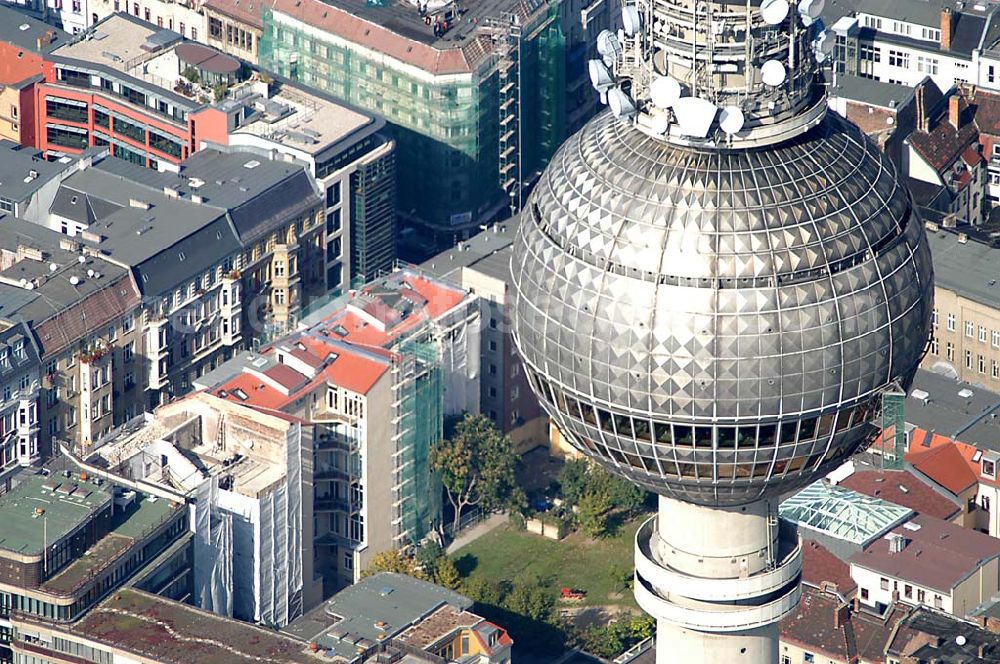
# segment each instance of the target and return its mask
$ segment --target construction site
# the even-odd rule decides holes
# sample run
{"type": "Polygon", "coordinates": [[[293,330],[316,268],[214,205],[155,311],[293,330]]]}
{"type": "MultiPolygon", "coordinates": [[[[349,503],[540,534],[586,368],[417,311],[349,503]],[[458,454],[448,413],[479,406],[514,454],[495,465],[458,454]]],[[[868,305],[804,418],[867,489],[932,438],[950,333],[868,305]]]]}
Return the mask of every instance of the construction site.
{"type": "Polygon", "coordinates": [[[385,117],[394,129],[398,145],[397,161],[399,173],[419,173],[423,177],[400,177],[398,206],[403,220],[431,232],[441,246],[466,237],[482,223],[521,208],[525,187],[545,164],[564,137],[567,93],[566,76],[567,46],[563,28],[564,16],[562,3],[556,0],[487,0],[412,2],[405,0],[279,0],[263,9],[264,33],[260,47],[261,66],[289,78],[323,90],[341,100],[385,117]]]}

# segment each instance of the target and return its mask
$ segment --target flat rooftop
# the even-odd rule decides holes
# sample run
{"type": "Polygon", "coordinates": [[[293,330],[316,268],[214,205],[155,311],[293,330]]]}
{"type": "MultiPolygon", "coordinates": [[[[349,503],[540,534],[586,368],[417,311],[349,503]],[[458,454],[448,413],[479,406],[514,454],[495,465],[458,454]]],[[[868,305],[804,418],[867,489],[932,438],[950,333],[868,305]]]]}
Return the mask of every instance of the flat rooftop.
{"type": "Polygon", "coordinates": [[[959,295],[994,308],[1000,299],[1000,248],[970,238],[965,242],[959,242],[959,232],[941,228],[936,231],[928,230],[927,235],[933,259],[935,286],[953,291],[959,295]]]}
{"type": "MultiPolygon", "coordinates": [[[[327,602],[286,626],[283,631],[306,641],[315,642],[324,650],[346,657],[354,656],[357,639],[364,639],[375,643],[381,635],[397,637],[412,626],[429,617],[443,607],[449,607],[457,613],[463,613],[472,607],[472,600],[451,590],[401,574],[384,572],[366,578],[338,593],[327,602]]],[[[423,636],[417,641],[426,641],[423,636]]]]}
{"type": "Polygon", "coordinates": [[[830,86],[830,95],[879,107],[897,109],[903,107],[915,94],[915,88],[910,86],[875,80],[864,77],[845,74],[838,74],[835,86],[830,86]]]}
{"type": "MultiPolygon", "coordinates": [[[[233,133],[265,136],[270,140],[314,156],[365,127],[377,123],[373,117],[290,85],[281,83],[269,99],[260,98],[253,101],[255,107],[259,107],[259,115],[255,120],[236,129],[233,133]]],[[[240,92],[238,88],[229,93],[235,98],[229,102],[238,105],[240,92]]]]}
{"type": "MultiPolygon", "coordinates": [[[[168,32],[132,17],[127,14],[116,13],[96,25],[93,38],[78,38],[53,50],[52,55],[103,65],[117,71],[128,72],[130,63],[136,59],[150,56],[150,50],[142,48],[152,36],[160,32],[168,32]]],[[[178,33],[172,33],[178,42],[182,38],[178,33]]]]}
{"type": "Polygon", "coordinates": [[[461,270],[467,267],[508,283],[510,282],[510,262],[513,242],[518,231],[519,219],[516,217],[494,225],[451,248],[444,251],[423,262],[420,266],[421,271],[441,278],[445,278],[461,283],[461,270]]]}
{"type": "Polygon", "coordinates": [[[136,543],[141,541],[179,509],[185,509],[181,505],[165,500],[152,497],[138,496],[135,502],[123,509],[116,508],[114,518],[114,526],[112,531],[96,543],[66,567],[43,584],[43,589],[58,593],[69,593],[76,590],[98,573],[112,564],[132,548],[136,543]]]}
{"type": "Polygon", "coordinates": [[[922,429],[964,442],[984,450],[1000,451],[1000,395],[981,386],[968,384],[946,375],[922,369],[917,373],[905,402],[904,416],[906,421],[922,429]],[[925,400],[921,391],[928,396],[925,400]]]}
{"type": "Polygon", "coordinates": [[[318,656],[308,652],[306,643],[260,627],[223,617],[131,588],[123,588],[115,592],[80,621],[69,628],[71,632],[114,648],[166,664],[244,664],[313,663],[322,661],[318,656]]]}
{"type": "Polygon", "coordinates": [[[0,512],[3,518],[3,526],[0,530],[0,549],[23,555],[33,556],[42,554],[46,545],[51,545],[63,539],[102,510],[110,505],[112,497],[107,488],[57,474],[46,476],[39,474],[27,478],[7,493],[0,497],[0,512]],[[36,514],[36,509],[45,511],[36,514]]]}

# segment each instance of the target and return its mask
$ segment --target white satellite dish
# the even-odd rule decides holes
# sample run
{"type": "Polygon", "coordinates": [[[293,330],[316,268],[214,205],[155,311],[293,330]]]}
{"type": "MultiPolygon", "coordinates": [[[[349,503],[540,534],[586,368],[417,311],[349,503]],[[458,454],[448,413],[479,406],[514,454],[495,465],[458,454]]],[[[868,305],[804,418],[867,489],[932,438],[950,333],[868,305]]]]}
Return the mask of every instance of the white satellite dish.
{"type": "Polygon", "coordinates": [[[815,50],[828,56],[833,53],[835,46],[835,39],[827,30],[822,30],[813,42],[815,50]]]}
{"type": "Polygon", "coordinates": [[[726,134],[730,135],[737,134],[743,127],[745,122],[745,118],[742,110],[734,106],[727,106],[722,108],[719,121],[720,127],[726,134]]]}
{"type": "Polygon", "coordinates": [[[50,263],[49,268],[50,272],[54,272],[57,271],[59,266],[55,263],[50,263]]]}
{"type": "Polygon", "coordinates": [[[687,136],[702,138],[706,137],[718,111],[718,107],[706,99],[698,97],[683,97],[674,102],[673,109],[679,125],[681,133],[687,136]]]}
{"type": "Polygon", "coordinates": [[[613,66],[622,52],[621,42],[615,34],[608,30],[603,30],[598,35],[596,42],[597,49],[605,63],[609,67],[613,66]]]}
{"type": "Polygon", "coordinates": [[[624,31],[627,36],[632,37],[639,33],[642,27],[640,15],[636,6],[631,5],[624,5],[622,9],[622,24],[624,31]]]}
{"type": "Polygon", "coordinates": [[[607,66],[601,60],[591,59],[588,65],[589,73],[592,85],[595,89],[601,92],[605,92],[609,89],[614,86],[614,80],[607,66]]]}
{"type": "Polygon", "coordinates": [[[26,287],[27,283],[28,285],[28,281],[27,279],[22,277],[19,281],[19,283],[22,287],[26,287]]]}
{"type": "Polygon", "coordinates": [[[30,291],[34,289],[36,285],[32,282],[27,282],[26,286],[25,284],[25,289],[30,291]]]}
{"type": "Polygon", "coordinates": [[[681,92],[681,87],[678,81],[671,77],[667,76],[661,76],[653,80],[650,86],[650,98],[654,106],[663,109],[669,108],[680,98],[681,92]]]}
{"type": "Polygon", "coordinates": [[[965,636],[960,634],[960,635],[956,636],[955,641],[957,645],[962,646],[966,645],[967,641],[966,637],[965,636]]]}
{"type": "Polygon", "coordinates": [[[78,263],[83,264],[87,261],[86,256],[81,254],[82,255],[78,256],[78,263]]]}
{"type": "Polygon", "coordinates": [[[787,0],[765,0],[761,5],[761,13],[764,21],[770,25],[777,25],[783,22],[788,15],[789,11],[789,4],[787,0]]]}
{"type": "Polygon", "coordinates": [[[786,76],[786,72],[784,64],[777,60],[768,60],[761,68],[761,77],[763,82],[767,85],[774,87],[780,86],[785,80],[786,76]]]}
{"type": "Polygon", "coordinates": [[[79,284],[80,283],[80,279],[76,276],[75,275],[70,277],[69,281],[71,285],[75,286],[79,284]]]}
{"type": "Polygon", "coordinates": [[[615,117],[620,119],[633,117],[636,113],[636,109],[632,101],[625,92],[618,88],[614,88],[607,92],[608,105],[615,117]]]}
{"type": "Polygon", "coordinates": [[[825,7],[825,0],[799,0],[798,6],[798,10],[803,17],[811,20],[812,21],[820,18],[822,12],[825,7]]]}
{"type": "Polygon", "coordinates": [[[663,135],[668,131],[670,122],[669,118],[666,115],[657,113],[645,116],[646,118],[645,124],[649,131],[657,135],[663,135]]]}

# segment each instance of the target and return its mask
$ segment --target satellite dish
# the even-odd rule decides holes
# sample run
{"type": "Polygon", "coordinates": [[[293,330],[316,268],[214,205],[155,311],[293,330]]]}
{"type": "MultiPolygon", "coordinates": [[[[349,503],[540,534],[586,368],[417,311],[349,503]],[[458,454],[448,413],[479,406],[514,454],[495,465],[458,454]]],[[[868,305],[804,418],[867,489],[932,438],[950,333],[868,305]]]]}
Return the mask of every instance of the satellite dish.
{"type": "Polygon", "coordinates": [[[780,86],[785,80],[786,76],[786,72],[784,64],[777,60],[768,60],[761,68],[761,78],[765,84],[774,87],[780,86]]]}
{"type": "Polygon", "coordinates": [[[646,116],[647,120],[645,124],[652,134],[663,135],[668,131],[670,122],[669,118],[665,115],[656,113],[658,114],[651,114],[646,116]]]}
{"type": "Polygon", "coordinates": [[[956,644],[960,646],[964,646],[967,642],[967,640],[965,636],[960,634],[960,635],[956,636],[955,640],[956,644]]]}
{"type": "Polygon", "coordinates": [[[835,41],[831,34],[828,31],[822,30],[813,42],[814,48],[825,55],[829,55],[833,53],[835,46],[835,41]]]}
{"type": "Polygon", "coordinates": [[[54,272],[58,270],[58,264],[54,263],[50,263],[49,268],[50,272],[54,272]]]}
{"type": "Polygon", "coordinates": [[[80,280],[76,275],[70,277],[69,281],[71,285],[75,286],[79,284],[80,280]]]}
{"type": "Polygon", "coordinates": [[[798,6],[798,10],[802,17],[810,19],[810,22],[820,18],[822,12],[825,7],[825,0],[799,0],[798,6]]]}
{"type": "Polygon", "coordinates": [[[602,93],[614,86],[614,80],[607,66],[601,60],[591,59],[588,65],[589,73],[592,85],[595,89],[602,93]]]}
{"type": "Polygon", "coordinates": [[[663,109],[669,109],[680,98],[681,92],[681,88],[679,82],[673,78],[668,76],[661,76],[653,80],[650,86],[650,97],[653,104],[657,107],[663,109]]]}
{"type": "Polygon", "coordinates": [[[19,282],[19,283],[22,287],[26,287],[28,283],[28,281],[27,279],[22,277],[19,282]]]}
{"type": "Polygon", "coordinates": [[[77,259],[79,264],[83,264],[87,261],[86,256],[81,254],[77,259]]]}
{"type": "Polygon", "coordinates": [[[683,97],[674,102],[673,109],[679,125],[681,133],[687,136],[702,138],[706,137],[718,111],[717,107],[706,99],[698,97],[683,97]]]}
{"type": "Polygon", "coordinates": [[[639,33],[642,27],[640,15],[636,6],[631,5],[624,5],[622,9],[622,23],[624,31],[627,36],[632,37],[639,33]]]}
{"type": "Polygon", "coordinates": [[[607,66],[612,67],[622,53],[622,49],[620,41],[616,35],[608,30],[603,30],[598,35],[596,42],[598,52],[601,56],[607,66]]]}
{"type": "Polygon", "coordinates": [[[32,290],[35,288],[35,284],[32,282],[28,282],[25,286],[26,290],[32,290]]]}
{"type": "Polygon", "coordinates": [[[721,128],[726,134],[731,135],[737,134],[743,127],[745,122],[745,118],[742,110],[735,106],[726,106],[721,110],[719,123],[721,128]]]}
{"type": "Polygon", "coordinates": [[[618,88],[613,88],[607,94],[608,104],[615,117],[620,119],[633,117],[636,113],[636,109],[632,101],[625,92],[618,88]]]}
{"type": "Polygon", "coordinates": [[[761,5],[761,13],[765,22],[770,25],[777,25],[783,22],[788,15],[789,11],[789,4],[787,0],[765,0],[761,5]]]}

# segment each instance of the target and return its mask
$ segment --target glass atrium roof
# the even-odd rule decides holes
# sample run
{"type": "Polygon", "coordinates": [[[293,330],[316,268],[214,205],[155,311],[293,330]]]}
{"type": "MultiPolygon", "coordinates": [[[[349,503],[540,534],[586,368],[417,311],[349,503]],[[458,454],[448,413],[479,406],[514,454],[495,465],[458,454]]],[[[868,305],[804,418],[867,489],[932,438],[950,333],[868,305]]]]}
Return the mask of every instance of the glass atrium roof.
{"type": "Polygon", "coordinates": [[[914,514],[913,510],[876,498],[867,496],[820,479],[782,502],[778,511],[782,518],[841,540],[845,540],[863,547],[914,514]]]}

